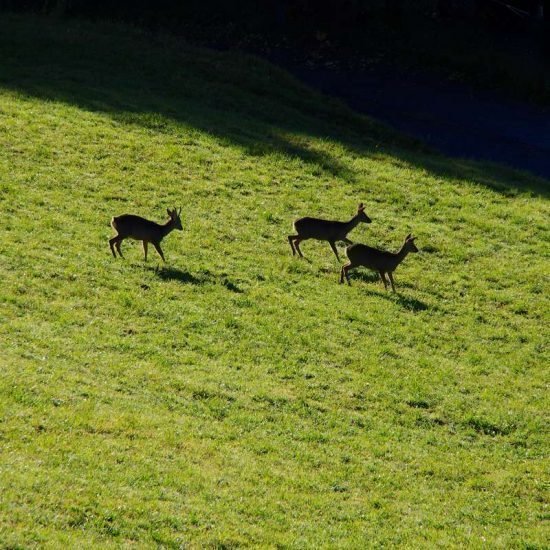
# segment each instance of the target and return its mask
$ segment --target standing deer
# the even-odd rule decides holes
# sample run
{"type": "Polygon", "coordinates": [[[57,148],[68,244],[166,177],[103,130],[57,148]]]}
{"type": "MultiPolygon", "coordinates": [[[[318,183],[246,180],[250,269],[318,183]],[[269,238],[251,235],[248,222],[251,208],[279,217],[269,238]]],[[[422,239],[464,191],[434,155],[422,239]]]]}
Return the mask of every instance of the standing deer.
{"type": "Polygon", "coordinates": [[[343,241],[349,245],[354,244],[347,238],[347,234],[361,222],[368,223],[372,222],[365,212],[363,203],[359,203],[357,214],[352,219],[347,222],[325,220],[316,218],[306,217],[299,219],[294,222],[294,228],[297,235],[288,235],[288,240],[294,256],[298,252],[301,257],[304,257],[299,247],[300,242],[309,239],[314,239],[324,241],[328,241],[339,262],[340,259],[335,245],[336,241],[343,241]]]}
{"type": "Polygon", "coordinates": [[[129,238],[142,241],[146,262],[147,258],[148,243],[152,244],[164,262],[165,260],[164,255],[160,246],[161,240],[174,229],[183,230],[180,219],[181,207],[178,213],[175,208],[173,210],[167,209],[167,212],[170,218],[164,225],[162,225],[139,216],[128,214],[113,217],[111,221],[111,225],[118,234],[109,241],[110,247],[114,257],[116,258],[115,247],[121,257],[123,257],[121,250],[121,243],[124,239],[129,238]]]}
{"type": "Polygon", "coordinates": [[[393,273],[397,267],[405,258],[409,252],[417,253],[418,249],[414,242],[415,238],[410,233],[406,238],[399,252],[395,253],[380,250],[361,244],[353,244],[347,247],[346,251],[349,261],[346,265],[342,266],[340,278],[340,282],[342,285],[345,276],[351,287],[348,271],[359,266],[363,266],[378,272],[386,290],[387,288],[387,282],[385,276],[387,274],[389,278],[393,292],[395,292],[393,273]]]}

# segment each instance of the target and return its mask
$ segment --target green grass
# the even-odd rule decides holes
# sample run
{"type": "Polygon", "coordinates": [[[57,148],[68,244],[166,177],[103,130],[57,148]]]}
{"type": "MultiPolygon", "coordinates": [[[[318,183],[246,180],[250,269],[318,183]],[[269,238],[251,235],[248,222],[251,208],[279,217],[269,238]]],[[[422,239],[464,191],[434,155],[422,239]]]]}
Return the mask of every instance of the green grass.
{"type": "Polygon", "coordinates": [[[0,546],[8,548],[51,547],[187,546],[229,548],[242,546],[303,547],[425,546],[543,548],[548,540],[545,482],[548,339],[548,185],[542,180],[504,168],[438,157],[305,88],[280,71],[253,58],[213,52],[155,40],[124,27],[60,24],[38,19],[8,17],[0,21],[0,342],[0,546]],[[411,230],[422,252],[409,256],[396,272],[397,294],[387,293],[369,272],[355,271],[352,287],[337,284],[340,269],[327,243],[304,242],[305,261],[292,257],[286,238],[293,219],[305,214],[345,220],[362,200],[373,222],[350,233],[351,239],[394,250],[411,230]],[[183,206],[184,231],[170,234],[163,244],[168,263],[160,268],[153,250],[146,265],[138,243],[124,242],[125,261],[112,258],[108,245],[110,216],[131,212],[160,221],[171,206],[183,206]]]}

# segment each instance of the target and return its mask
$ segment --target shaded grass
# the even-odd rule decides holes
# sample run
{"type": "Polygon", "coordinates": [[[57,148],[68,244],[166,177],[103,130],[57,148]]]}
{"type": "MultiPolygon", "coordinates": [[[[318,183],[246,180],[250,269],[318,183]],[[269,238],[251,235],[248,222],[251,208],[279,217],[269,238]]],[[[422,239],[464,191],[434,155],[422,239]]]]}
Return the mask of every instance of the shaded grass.
{"type": "Polygon", "coordinates": [[[167,44],[151,44],[146,37],[121,27],[59,25],[34,19],[10,18],[0,22],[3,59],[0,98],[1,317],[0,446],[0,539],[5,546],[117,546],[135,543],[148,545],[342,547],[443,545],[544,546],[546,538],[544,477],[547,342],[547,182],[509,170],[434,156],[303,87],[279,71],[255,60],[167,44]],[[286,238],[294,218],[311,213],[341,220],[351,215],[362,200],[374,223],[356,228],[351,239],[395,250],[408,232],[416,232],[421,253],[408,258],[396,273],[397,295],[390,294],[368,273],[356,270],[352,288],[338,284],[339,266],[326,243],[308,242],[303,248],[308,261],[292,258],[286,238]],[[140,245],[125,241],[125,260],[111,258],[109,217],[130,211],[156,220],[170,206],[183,206],[184,234],[170,235],[162,244],[169,264],[160,266],[156,258],[144,264],[140,245]]]}

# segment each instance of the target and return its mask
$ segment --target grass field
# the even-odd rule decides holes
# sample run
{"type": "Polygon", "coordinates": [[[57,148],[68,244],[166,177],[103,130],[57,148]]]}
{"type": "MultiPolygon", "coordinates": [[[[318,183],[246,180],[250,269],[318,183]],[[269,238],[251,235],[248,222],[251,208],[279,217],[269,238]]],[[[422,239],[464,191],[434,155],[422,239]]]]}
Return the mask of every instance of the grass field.
{"type": "Polygon", "coordinates": [[[458,547],[545,548],[548,542],[547,504],[548,226],[548,182],[504,168],[440,157],[305,88],[280,71],[256,59],[195,49],[128,29],[4,16],[0,22],[0,497],[0,546],[4,548],[160,546],[173,547],[458,547]],[[421,253],[409,256],[396,272],[397,293],[386,292],[372,273],[356,270],[350,287],[338,284],[339,266],[327,243],[304,242],[305,260],[292,257],[287,239],[293,219],[307,214],[347,220],[362,200],[373,223],[355,228],[349,238],[396,251],[407,232],[415,232],[421,253]],[[108,246],[110,216],[130,212],[164,222],[166,207],[182,206],[184,231],[171,233],[162,244],[168,263],[161,267],[153,250],[145,264],[139,243],[124,242],[125,260],[113,259],[108,246]]]}

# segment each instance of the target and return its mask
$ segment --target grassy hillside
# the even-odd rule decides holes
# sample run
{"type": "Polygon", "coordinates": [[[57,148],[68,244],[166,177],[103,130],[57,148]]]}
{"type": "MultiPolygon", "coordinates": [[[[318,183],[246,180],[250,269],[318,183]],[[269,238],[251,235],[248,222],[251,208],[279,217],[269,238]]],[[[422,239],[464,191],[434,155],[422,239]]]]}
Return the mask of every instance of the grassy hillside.
{"type": "Polygon", "coordinates": [[[446,159],[398,137],[305,88],[280,71],[255,59],[200,50],[145,36],[125,28],[6,17],[0,21],[0,342],[0,546],[5,547],[117,547],[129,544],[229,548],[250,545],[276,547],[452,546],[542,548],[546,544],[544,462],[548,452],[545,416],[548,354],[548,182],[494,166],[446,159]],[[305,261],[291,256],[287,240],[292,220],[306,214],[346,220],[361,200],[374,223],[354,229],[351,239],[395,250],[412,230],[422,252],[408,257],[396,273],[397,294],[386,293],[372,273],[356,271],[350,287],[337,284],[340,268],[327,243],[304,242],[305,261]],[[169,263],[161,267],[153,250],[144,264],[140,244],[124,242],[125,260],[113,259],[108,246],[110,216],[130,212],[161,221],[171,206],[182,206],[184,231],[171,234],[162,244],[169,263]]]}

